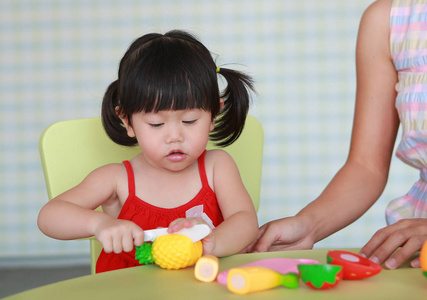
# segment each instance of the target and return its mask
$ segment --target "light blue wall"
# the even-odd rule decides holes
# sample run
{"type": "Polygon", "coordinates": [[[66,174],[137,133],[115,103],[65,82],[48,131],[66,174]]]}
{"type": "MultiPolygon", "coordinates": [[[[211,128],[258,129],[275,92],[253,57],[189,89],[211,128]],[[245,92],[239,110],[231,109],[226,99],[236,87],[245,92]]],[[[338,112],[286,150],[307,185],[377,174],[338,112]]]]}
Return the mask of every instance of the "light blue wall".
{"type": "MultiPolygon", "coordinates": [[[[47,199],[38,151],[38,138],[45,127],[58,120],[98,116],[103,93],[106,87],[115,78],[119,59],[134,38],[152,31],[164,31],[175,28],[185,29],[197,35],[210,50],[218,55],[218,65],[230,62],[242,63],[246,70],[255,76],[258,93],[250,113],[261,119],[265,132],[265,145],[261,202],[259,220],[261,224],[275,218],[292,215],[318,195],[345,160],[351,131],[355,89],[354,51],[359,21],[363,11],[372,1],[314,0],[270,0],[164,1],[58,1],[54,0],[28,1],[14,1],[0,0],[0,7],[0,213],[0,258],[60,255],[79,255],[88,253],[88,243],[79,241],[66,242],[53,240],[42,235],[35,224],[38,212],[47,199]]],[[[344,231],[320,243],[317,247],[357,247],[362,245],[376,229],[384,226],[383,210],[388,201],[407,192],[417,173],[394,159],[388,187],[381,199],[364,217],[344,231]]]]}

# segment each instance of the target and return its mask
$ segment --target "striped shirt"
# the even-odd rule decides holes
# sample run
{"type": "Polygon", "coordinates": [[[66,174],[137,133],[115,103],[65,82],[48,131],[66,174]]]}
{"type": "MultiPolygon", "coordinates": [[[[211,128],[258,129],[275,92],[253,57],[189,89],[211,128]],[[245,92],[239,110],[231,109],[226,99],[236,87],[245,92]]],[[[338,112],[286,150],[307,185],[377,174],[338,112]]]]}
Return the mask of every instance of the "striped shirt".
{"type": "Polygon", "coordinates": [[[427,217],[427,98],[427,1],[415,0],[395,0],[392,5],[390,19],[390,48],[393,61],[398,74],[398,82],[395,87],[397,92],[396,105],[402,128],[402,138],[398,146],[396,156],[409,165],[420,170],[420,180],[412,188],[407,195],[392,201],[386,210],[387,222],[391,224],[403,218],[427,217]]]}

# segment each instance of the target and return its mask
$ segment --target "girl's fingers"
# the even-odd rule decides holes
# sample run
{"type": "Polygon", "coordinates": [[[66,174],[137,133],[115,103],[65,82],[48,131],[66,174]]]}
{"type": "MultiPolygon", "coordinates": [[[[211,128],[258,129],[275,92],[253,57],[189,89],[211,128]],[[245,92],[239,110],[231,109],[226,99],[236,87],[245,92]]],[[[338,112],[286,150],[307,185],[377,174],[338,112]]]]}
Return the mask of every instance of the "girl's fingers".
{"type": "Polygon", "coordinates": [[[118,238],[113,238],[113,252],[117,254],[121,253],[123,251],[122,244],[122,237],[118,238]]]}
{"type": "Polygon", "coordinates": [[[122,250],[125,252],[130,252],[132,251],[134,247],[134,243],[133,236],[131,235],[124,235],[122,239],[122,250]]]}
{"type": "Polygon", "coordinates": [[[134,246],[141,246],[144,242],[144,232],[138,225],[136,229],[132,231],[133,235],[133,242],[134,246]]]}
{"type": "Polygon", "coordinates": [[[112,239],[110,238],[107,239],[99,242],[101,242],[102,243],[104,251],[107,253],[111,253],[113,250],[113,246],[112,239]]]}
{"type": "Polygon", "coordinates": [[[168,232],[171,233],[177,232],[183,228],[190,228],[197,224],[205,224],[207,223],[203,221],[203,219],[194,217],[196,218],[180,218],[175,220],[171,222],[168,228],[168,232]]]}

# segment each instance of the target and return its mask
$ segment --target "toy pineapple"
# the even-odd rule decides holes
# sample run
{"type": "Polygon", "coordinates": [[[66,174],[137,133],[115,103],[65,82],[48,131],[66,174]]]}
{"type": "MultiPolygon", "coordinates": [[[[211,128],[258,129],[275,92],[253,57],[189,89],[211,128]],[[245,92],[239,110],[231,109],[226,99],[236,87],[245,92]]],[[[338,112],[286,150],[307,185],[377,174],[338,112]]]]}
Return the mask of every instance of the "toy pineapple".
{"type": "MultiPolygon", "coordinates": [[[[142,246],[136,247],[135,259],[144,264],[149,264],[154,263],[165,269],[179,269],[194,265],[201,256],[202,254],[202,243],[200,240],[200,236],[205,237],[211,230],[205,225],[208,229],[197,224],[193,230],[198,230],[197,234],[198,236],[194,238],[190,238],[191,234],[169,234],[157,236],[152,243],[144,243],[142,246]],[[193,242],[196,238],[197,242],[193,242]]],[[[186,229],[184,232],[185,233],[192,229],[186,229]]]]}

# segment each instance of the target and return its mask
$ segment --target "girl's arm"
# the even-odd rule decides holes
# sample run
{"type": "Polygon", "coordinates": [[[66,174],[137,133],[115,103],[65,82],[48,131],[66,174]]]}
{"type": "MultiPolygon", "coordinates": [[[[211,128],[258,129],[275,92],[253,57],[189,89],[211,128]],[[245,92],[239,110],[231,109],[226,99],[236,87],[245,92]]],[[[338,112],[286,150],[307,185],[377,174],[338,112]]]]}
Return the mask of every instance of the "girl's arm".
{"type": "MultiPolygon", "coordinates": [[[[140,245],[143,241],[143,230],[131,221],[117,220],[116,218],[121,206],[118,194],[122,192],[116,188],[124,184],[117,184],[127,176],[122,165],[118,164],[111,164],[99,168],[90,173],[79,185],[61,194],[50,201],[41,209],[38,218],[38,226],[43,233],[53,238],[65,240],[83,238],[94,236],[103,244],[104,249],[107,253],[113,251],[117,253],[124,251],[131,251],[134,245],[140,245]],[[96,207],[102,205],[104,212],[95,211],[96,207]]],[[[128,186],[125,182],[124,186],[128,186]]]]}
{"type": "Polygon", "coordinates": [[[237,253],[253,242],[256,236],[258,229],[257,215],[252,201],[247,191],[242,182],[238,168],[231,156],[226,152],[222,150],[211,150],[206,153],[206,161],[208,166],[213,160],[213,177],[212,183],[224,220],[221,224],[214,229],[211,237],[214,241],[214,248],[208,253],[220,257],[237,253]]]}
{"type": "Polygon", "coordinates": [[[397,74],[390,55],[389,44],[389,20],[391,4],[390,0],[374,2],[365,12],[360,24],[356,53],[357,85],[356,102],[352,137],[348,159],[319,197],[304,208],[294,217],[277,220],[266,224],[261,228],[256,242],[248,249],[260,251],[312,248],[314,243],[326,237],[348,225],[360,217],[380,196],[386,184],[394,144],[399,124],[398,116],[395,107],[396,92],[394,87],[397,82],[397,74]]]}

